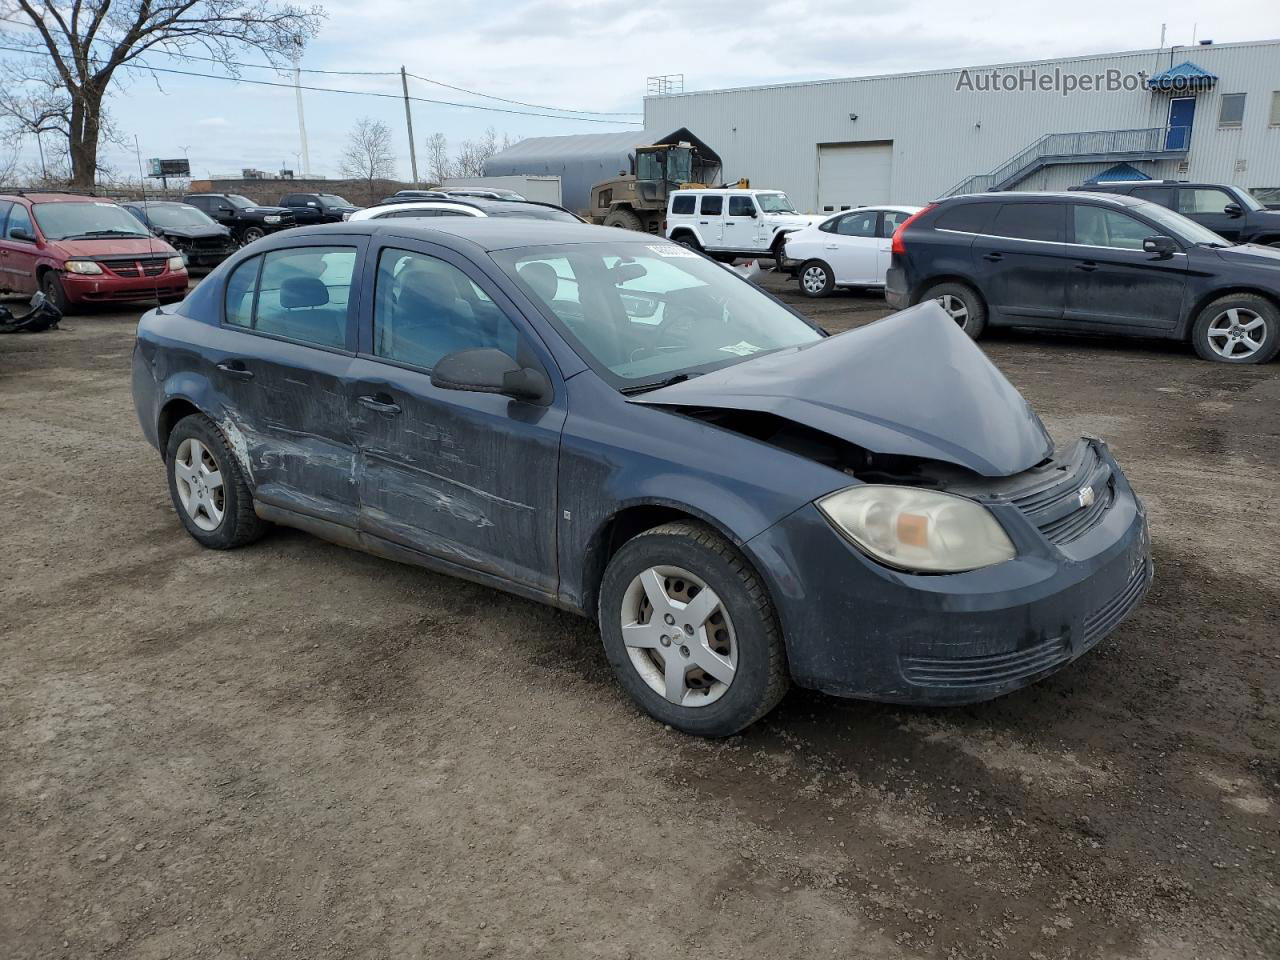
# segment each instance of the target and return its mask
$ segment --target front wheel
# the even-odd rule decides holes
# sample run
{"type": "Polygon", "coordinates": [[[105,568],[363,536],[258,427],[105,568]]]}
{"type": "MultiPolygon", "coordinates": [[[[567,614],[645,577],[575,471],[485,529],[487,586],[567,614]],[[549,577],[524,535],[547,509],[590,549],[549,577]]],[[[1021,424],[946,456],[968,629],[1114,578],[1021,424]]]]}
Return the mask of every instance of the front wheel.
{"type": "Polygon", "coordinates": [[[807,296],[813,298],[821,298],[829,296],[835,289],[834,275],[830,266],[821,260],[812,260],[803,264],[799,272],[800,286],[802,292],[807,296]]]}
{"type": "Polygon", "coordinates": [[[609,212],[603,219],[603,225],[636,231],[644,232],[644,225],[639,216],[627,209],[616,209],[609,212]]]}
{"type": "Polygon", "coordinates": [[[60,275],[55,270],[47,270],[43,275],[40,282],[40,290],[44,293],[46,300],[60,312],[65,315],[71,311],[71,304],[63,286],[60,275]]]}
{"type": "Polygon", "coordinates": [[[635,701],[655,719],[690,734],[715,737],[734,735],[766,714],[780,701],[788,686],[785,653],[773,606],[764,585],[742,555],[718,534],[699,524],[678,522],[656,527],[629,540],[610,561],[601,586],[598,615],[606,654],[620,683],[635,701]]]}
{"type": "Polygon", "coordinates": [[[973,289],[962,283],[942,283],[932,287],[921,296],[920,301],[935,300],[971,339],[977,340],[985,330],[987,316],[985,305],[973,289]]]}
{"type": "Polygon", "coordinates": [[[265,231],[260,227],[252,226],[245,229],[242,234],[241,241],[242,245],[246,245],[261,239],[266,235],[265,231]]]}
{"type": "Polygon", "coordinates": [[[1263,297],[1251,294],[1232,294],[1213,301],[1200,312],[1192,329],[1192,343],[1198,355],[1204,359],[1219,362],[1241,364],[1266,363],[1275,357],[1280,349],[1280,309],[1263,297]]]}

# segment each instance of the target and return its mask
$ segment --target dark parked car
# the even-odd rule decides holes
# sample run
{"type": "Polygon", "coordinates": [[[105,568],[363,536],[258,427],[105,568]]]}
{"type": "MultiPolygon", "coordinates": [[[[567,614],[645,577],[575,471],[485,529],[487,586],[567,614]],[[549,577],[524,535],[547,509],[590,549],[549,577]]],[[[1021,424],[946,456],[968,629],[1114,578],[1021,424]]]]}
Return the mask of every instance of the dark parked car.
{"type": "Polygon", "coordinates": [[[1248,191],[1233,185],[1171,181],[1106,182],[1072,187],[1073,191],[1101,192],[1129,196],[1159,204],[1180,213],[1232,242],[1280,246],[1280,210],[1269,209],[1248,191]]]}
{"type": "Polygon", "coordinates": [[[408,198],[392,203],[380,204],[360,210],[348,217],[351,222],[378,219],[454,216],[495,217],[550,220],[578,223],[585,222],[581,217],[558,205],[533,201],[511,201],[477,197],[450,197],[440,200],[408,198]]]}
{"type": "Polygon", "coordinates": [[[934,704],[982,700],[1031,683],[1081,656],[1115,628],[1146,592],[1152,570],[1144,509],[1103,441],[1082,438],[1058,449],[1026,402],[937,304],[928,303],[834,338],[719,264],[668,241],[609,228],[521,219],[448,217],[303,228],[262,241],[223,264],[177,308],[152,310],[139,323],[132,388],[143,433],[162,452],[175,511],[193,538],[214,549],[248,545],[272,522],[297,527],[343,544],[491,585],[596,619],[619,682],[653,717],[691,733],[728,736],[765,714],[781,697],[789,681],[851,697],[934,704]]]}
{"type": "Polygon", "coordinates": [[[285,195],[280,201],[280,206],[289,209],[294,215],[297,225],[309,225],[340,222],[361,208],[338,195],[321,193],[294,193],[285,195]]]}
{"type": "Polygon", "coordinates": [[[296,222],[293,212],[285,207],[262,206],[243,196],[232,194],[194,194],[183,197],[183,202],[194,206],[219,223],[229,228],[240,243],[247,244],[260,239],[268,234],[295,226],[296,222]]]}
{"type": "Polygon", "coordinates": [[[515,191],[503,188],[487,188],[472,187],[468,188],[449,188],[443,191],[449,196],[456,197],[475,197],[499,200],[524,201],[529,199],[515,191]]]}
{"type": "Polygon", "coordinates": [[[892,262],[886,278],[886,300],[896,308],[937,299],[969,336],[977,338],[989,324],[1070,332],[1105,333],[1189,340],[1203,359],[1234,363],[1261,363],[1272,359],[1280,348],[1280,250],[1258,246],[1234,246],[1210,230],[1162,206],[1135,198],[1080,192],[1038,194],[1015,192],[953,197],[931,205],[899,226],[892,240],[892,262]]]}
{"type": "Polygon", "coordinates": [[[195,207],[184,203],[161,201],[145,201],[123,205],[156,235],[164,239],[181,255],[188,266],[212,266],[221,262],[239,247],[230,229],[217,223],[195,207]]]}
{"type": "Polygon", "coordinates": [[[384,204],[407,202],[430,199],[435,200],[449,199],[448,194],[437,190],[419,190],[408,189],[402,190],[391,196],[382,199],[379,203],[384,204]]]}

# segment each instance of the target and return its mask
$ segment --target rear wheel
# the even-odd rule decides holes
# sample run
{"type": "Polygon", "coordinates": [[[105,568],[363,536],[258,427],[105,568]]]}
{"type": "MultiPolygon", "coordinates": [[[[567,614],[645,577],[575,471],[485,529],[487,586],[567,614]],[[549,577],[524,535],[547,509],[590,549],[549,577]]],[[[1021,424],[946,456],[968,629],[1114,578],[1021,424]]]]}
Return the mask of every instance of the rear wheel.
{"type": "Polygon", "coordinates": [[[1192,329],[1193,346],[1201,358],[1212,361],[1239,364],[1268,363],[1280,350],[1280,309],[1263,297],[1250,294],[1235,294],[1220,298],[1207,305],[1200,313],[1192,329]]]}
{"type": "Polygon", "coordinates": [[[672,237],[673,241],[696,251],[702,252],[703,248],[694,234],[685,232],[672,237]]]}
{"type": "Polygon", "coordinates": [[[833,271],[827,263],[819,260],[811,260],[802,265],[799,272],[800,288],[805,295],[814,298],[820,298],[829,296],[835,288],[833,271]]]}
{"type": "Polygon", "coordinates": [[[47,300],[64,315],[70,312],[71,304],[67,296],[60,276],[57,271],[50,269],[43,274],[40,281],[40,289],[44,294],[47,300]]]}
{"type": "Polygon", "coordinates": [[[936,300],[950,316],[971,339],[977,340],[985,329],[987,317],[985,305],[975,291],[969,286],[959,283],[942,283],[928,289],[921,297],[921,301],[936,300]]]}
{"type": "Polygon", "coordinates": [[[637,231],[643,231],[643,224],[640,217],[630,210],[621,208],[610,211],[603,220],[603,225],[637,231]]]}
{"type": "Polygon", "coordinates": [[[166,463],[171,499],[181,521],[190,535],[204,546],[215,549],[229,549],[246,545],[259,538],[265,530],[265,523],[254,513],[252,497],[240,465],[222,433],[207,417],[193,413],[179,421],[170,435],[166,450],[166,463]]]}
{"type": "Polygon", "coordinates": [[[784,695],[788,682],[783,645],[774,609],[762,582],[739,552],[715,532],[700,524],[679,522],[662,525],[630,539],[609,562],[600,590],[599,619],[606,654],[622,686],[653,718],[693,735],[728,736],[737,733],[771,710],[784,695]]]}

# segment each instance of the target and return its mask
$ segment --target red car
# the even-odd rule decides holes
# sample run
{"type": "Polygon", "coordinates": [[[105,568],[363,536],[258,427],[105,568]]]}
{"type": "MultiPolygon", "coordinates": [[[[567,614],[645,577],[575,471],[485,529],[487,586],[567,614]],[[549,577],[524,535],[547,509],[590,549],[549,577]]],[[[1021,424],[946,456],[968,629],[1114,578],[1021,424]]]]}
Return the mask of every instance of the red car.
{"type": "Polygon", "coordinates": [[[181,255],[115,202],[86,195],[54,193],[0,194],[0,291],[28,295],[39,290],[64,313],[79,303],[151,300],[168,303],[183,299],[188,288],[188,275],[181,255]]]}

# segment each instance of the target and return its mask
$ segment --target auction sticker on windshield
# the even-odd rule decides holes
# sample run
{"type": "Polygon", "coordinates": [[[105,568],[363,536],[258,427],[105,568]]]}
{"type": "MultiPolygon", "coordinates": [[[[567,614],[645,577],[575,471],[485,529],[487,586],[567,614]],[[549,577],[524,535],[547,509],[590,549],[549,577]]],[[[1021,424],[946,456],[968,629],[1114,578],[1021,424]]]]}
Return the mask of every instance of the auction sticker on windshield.
{"type": "Polygon", "coordinates": [[[738,343],[725,346],[719,348],[722,352],[726,352],[740,356],[748,356],[760,351],[761,348],[746,341],[739,341],[738,343]]]}
{"type": "Polygon", "coordinates": [[[698,254],[682,246],[673,244],[667,245],[652,245],[648,246],[649,250],[661,257],[668,258],[691,258],[695,259],[700,258],[698,254]]]}

